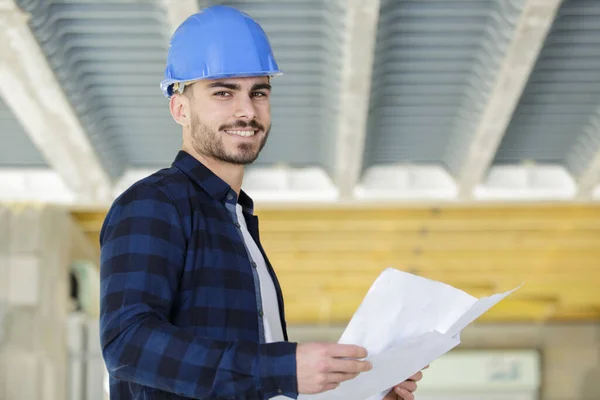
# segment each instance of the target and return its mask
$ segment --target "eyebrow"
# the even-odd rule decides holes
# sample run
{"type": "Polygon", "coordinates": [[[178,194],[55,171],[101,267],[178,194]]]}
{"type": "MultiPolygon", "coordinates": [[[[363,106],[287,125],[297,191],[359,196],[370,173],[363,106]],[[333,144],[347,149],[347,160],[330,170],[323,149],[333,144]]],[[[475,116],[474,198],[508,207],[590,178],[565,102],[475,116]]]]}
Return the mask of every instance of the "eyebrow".
{"type": "MultiPolygon", "coordinates": [[[[225,88],[231,90],[240,91],[241,89],[240,85],[231,83],[221,82],[214,82],[208,85],[207,84],[207,88],[225,88]]],[[[252,86],[251,91],[259,90],[264,89],[271,90],[271,85],[267,83],[260,83],[252,86]]]]}
{"type": "Polygon", "coordinates": [[[264,89],[271,90],[272,86],[270,84],[266,83],[259,83],[261,84],[256,84],[252,86],[251,91],[259,90],[264,89]]]}

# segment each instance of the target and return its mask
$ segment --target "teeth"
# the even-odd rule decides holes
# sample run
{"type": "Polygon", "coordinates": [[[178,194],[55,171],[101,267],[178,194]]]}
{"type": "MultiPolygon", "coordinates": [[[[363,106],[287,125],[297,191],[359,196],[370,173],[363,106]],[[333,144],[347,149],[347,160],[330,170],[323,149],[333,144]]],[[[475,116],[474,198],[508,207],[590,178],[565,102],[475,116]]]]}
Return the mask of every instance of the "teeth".
{"type": "Polygon", "coordinates": [[[254,135],[256,133],[253,131],[226,131],[227,133],[244,137],[249,137],[254,135]]]}

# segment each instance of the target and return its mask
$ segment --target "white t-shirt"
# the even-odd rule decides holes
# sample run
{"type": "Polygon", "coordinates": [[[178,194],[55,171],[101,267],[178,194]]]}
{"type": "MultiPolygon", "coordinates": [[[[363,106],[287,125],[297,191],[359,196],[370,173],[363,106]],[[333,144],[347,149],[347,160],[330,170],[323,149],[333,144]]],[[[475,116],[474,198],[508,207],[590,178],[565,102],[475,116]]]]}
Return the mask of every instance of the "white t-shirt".
{"type": "Polygon", "coordinates": [[[281,324],[277,296],[273,281],[269,273],[264,259],[260,250],[251,236],[247,228],[246,222],[242,212],[242,207],[237,203],[236,210],[246,246],[249,251],[251,258],[257,265],[257,271],[259,278],[263,312],[263,319],[265,334],[265,339],[267,343],[284,341],[283,331],[281,324]]]}
{"type": "MultiPolygon", "coordinates": [[[[266,343],[284,341],[283,331],[282,329],[276,291],[273,281],[269,273],[263,256],[254,240],[248,231],[241,205],[237,204],[236,209],[237,216],[243,235],[246,246],[249,251],[251,258],[257,265],[257,271],[259,278],[263,312],[263,320],[266,343]]],[[[291,398],[281,395],[270,398],[273,400],[286,400],[291,398]]]]}

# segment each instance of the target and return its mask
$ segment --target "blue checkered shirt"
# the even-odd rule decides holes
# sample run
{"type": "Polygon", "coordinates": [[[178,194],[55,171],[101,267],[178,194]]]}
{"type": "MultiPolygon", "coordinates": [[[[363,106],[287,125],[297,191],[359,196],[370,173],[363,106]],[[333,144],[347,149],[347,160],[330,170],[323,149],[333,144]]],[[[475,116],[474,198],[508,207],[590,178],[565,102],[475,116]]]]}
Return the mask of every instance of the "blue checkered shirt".
{"type": "Polygon", "coordinates": [[[253,213],[253,201],[242,191],[238,197],[232,188],[189,154],[180,151],[171,166],[137,182],[116,199],[108,212],[100,233],[101,255],[101,303],[100,330],[103,355],[110,377],[110,399],[266,399],[279,395],[297,398],[296,344],[288,341],[281,288],[260,243],[257,217],[253,213]],[[245,246],[235,210],[237,202],[243,206],[247,226],[264,256],[276,288],[285,342],[265,343],[259,282],[256,267],[245,246]]]}

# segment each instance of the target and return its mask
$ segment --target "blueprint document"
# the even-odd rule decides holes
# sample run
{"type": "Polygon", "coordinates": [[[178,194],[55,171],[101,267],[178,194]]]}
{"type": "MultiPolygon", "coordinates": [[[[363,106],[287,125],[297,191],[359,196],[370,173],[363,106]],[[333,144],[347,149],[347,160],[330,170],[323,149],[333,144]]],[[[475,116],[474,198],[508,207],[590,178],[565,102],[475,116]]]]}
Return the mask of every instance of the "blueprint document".
{"type": "Polygon", "coordinates": [[[298,400],[381,400],[393,386],[402,382],[455,347],[460,343],[460,332],[468,325],[500,301],[520,287],[501,293],[479,299],[444,283],[432,280],[394,269],[388,268],[381,273],[371,287],[340,338],[339,343],[360,345],[366,348],[369,354],[367,358],[373,365],[373,370],[361,374],[355,379],[344,382],[336,389],[314,395],[299,395],[298,400]]]}

